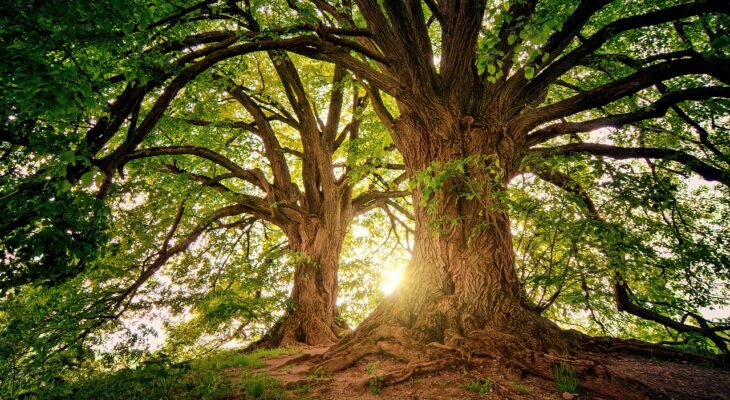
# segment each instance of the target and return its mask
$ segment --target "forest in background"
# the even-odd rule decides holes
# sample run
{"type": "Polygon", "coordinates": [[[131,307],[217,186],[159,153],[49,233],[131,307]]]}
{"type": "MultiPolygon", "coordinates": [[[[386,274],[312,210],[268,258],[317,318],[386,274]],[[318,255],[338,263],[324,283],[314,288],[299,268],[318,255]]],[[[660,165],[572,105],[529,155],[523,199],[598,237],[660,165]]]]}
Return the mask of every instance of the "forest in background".
{"type": "MultiPolygon", "coordinates": [[[[259,1],[255,0],[69,1],[31,2],[8,0],[0,10],[0,398],[99,398],[133,380],[109,373],[123,371],[138,380],[171,375],[158,393],[184,384],[189,398],[226,396],[225,378],[210,371],[233,365],[258,365],[261,355],[288,354],[292,345],[331,346],[318,367],[333,374],[377,352],[409,366],[382,381],[384,385],[410,375],[451,368],[475,354],[489,354],[515,366],[545,354],[579,355],[609,346],[625,346],[636,354],[662,352],[722,366],[730,350],[730,169],[730,6],[724,1],[619,0],[417,1],[259,1]],[[225,349],[236,346],[260,349],[249,356],[225,349]],[[198,377],[180,383],[180,373],[198,377]]],[[[555,360],[535,363],[532,374],[554,374],[555,360]]]]}

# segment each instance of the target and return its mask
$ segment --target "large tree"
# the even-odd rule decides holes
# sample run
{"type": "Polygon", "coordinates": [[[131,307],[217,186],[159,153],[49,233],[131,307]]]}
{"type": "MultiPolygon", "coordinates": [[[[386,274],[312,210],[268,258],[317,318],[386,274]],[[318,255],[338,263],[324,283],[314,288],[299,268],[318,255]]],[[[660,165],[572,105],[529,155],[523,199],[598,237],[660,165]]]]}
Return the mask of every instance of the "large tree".
{"type": "MultiPolygon", "coordinates": [[[[288,249],[296,253],[290,307],[286,314],[258,345],[273,347],[297,343],[313,345],[334,343],[345,328],[337,321],[337,277],[340,254],[348,227],[354,218],[375,207],[382,207],[392,199],[405,196],[408,192],[396,190],[403,179],[402,170],[392,183],[381,178],[388,175],[387,168],[402,169],[399,165],[389,165],[382,160],[358,153],[355,143],[361,141],[360,120],[365,109],[367,94],[348,83],[346,70],[338,66],[334,69],[327,102],[310,99],[300,73],[286,53],[270,52],[271,64],[260,66],[262,70],[275,69],[279,80],[267,83],[282,87],[290,107],[285,107],[275,100],[273,89],[265,93],[266,101],[258,95],[267,84],[262,74],[256,91],[234,82],[222,82],[221,87],[250,117],[252,122],[201,119],[201,98],[197,98],[195,113],[183,121],[190,125],[249,132],[260,140],[266,171],[259,168],[245,168],[208,146],[183,145],[140,148],[128,154],[126,161],[159,156],[183,155],[199,157],[217,164],[227,172],[213,177],[166,163],[161,170],[175,174],[184,174],[233,200],[234,204],[215,211],[208,224],[220,218],[244,214],[279,227],[286,236],[288,249]],[[353,195],[353,188],[372,173],[380,177],[378,184],[353,195]],[[261,195],[253,195],[251,189],[238,192],[226,183],[232,179],[239,179],[252,186],[261,195]],[[351,101],[347,114],[351,120],[341,125],[346,87],[351,101]],[[359,158],[370,167],[355,178],[351,171],[359,158]],[[343,159],[342,145],[350,148],[347,162],[337,163],[337,158],[343,159]],[[295,149],[284,147],[281,141],[288,141],[297,145],[295,149]],[[320,119],[317,109],[328,110],[324,120],[320,119]],[[286,134],[287,129],[296,131],[296,135],[286,134]]],[[[133,285],[141,285],[174,253],[168,252],[133,285]]],[[[246,151],[234,150],[233,154],[250,165],[255,157],[246,151]]],[[[224,134],[218,141],[228,148],[240,140],[240,134],[226,138],[224,134]]],[[[212,116],[224,114],[221,110],[215,108],[206,112],[212,116]]],[[[183,251],[194,240],[187,240],[176,251],[183,251]]],[[[196,229],[187,236],[196,239],[202,229],[196,229]]],[[[374,147],[387,145],[373,137],[374,147]]],[[[327,76],[317,69],[317,80],[327,76]]]]}
{"type": "MultiPolygon", "coordinates": [[[[499,351],[512,358],[517,348],[538,352],[565,351],[579,347],[581,335],[565,332],[539,313],[544,305],[530,302],[516,272],[510,219],[504,203],[509,184],[517,176],[530,173],[581,199],[595,221],[601,220],[585,191],[621,174],[594,174],[595,181],[577,180],[565,172],[593,157],[603,160],[645,160],[648,169],[660,170],[646,181],[658,186],[668,170],[717,182],[724,192],[730,184],[725,119],[730,80],[727,43],[729,5],[723,1],[587,1],[529,0],[508,2],[404,0],[337,2],[316,0],[297,2],[200,2],[160,20],[148,28],[207,29],[150,48],[162,54],[175,53],[174,68],[165,63],[154,79],[114,78],[127,85],[86,131],[85,140],[93,154],[104,148],[104,156],[93,161],[110,177],[134,153],[187,83],[225,61],[252,52],[287,52],[336,65],[336,71],[348,70],[363,83],[370,102],[403,159],[407,176],[412,179],[415,228],[414,252],[401,287],[372,313],[357,330],[325,355],[327,369],[350,366],[365,354],[382,351],[410,361],[432,351],[499,351]],[[136,108],[148,95],[153,99],[148,112],[138,124],[136,108]],[[126,134],[119,129],[127,121],[133,121],[126,134]]],[[[720,332],[728,329],[697,317],[697,325],[675,320],[633,302],[628,278],[618,266],[625,260],[618,245],[606,235],[605,257],[611,260],[610,279],[618,308],[677,330],[703,335],[723,348],[728,338],[720,332]]],[[[301,102],[307,96],[286,77],[282,82],[293,102],[301,102]]],[[[293,69],[285,57],[277,69],[286,76],[293,69]]],[[[79,179],[85,170],[79,167],[68,172],[69,179],[79,179]]],[[[450,361],[446,358],[419,366],[432,369],[450,361]]],[[[19,217],[13,228],[28,222],[19,217]]]]}
{"type": "MultiPolygon", "coordinates": [[[[433,342],[474,349],[526,347],[537,351],[564,351],[576,344],[554,324],[539,315],[526,299],[516,274],[509,219],[499,200],[508,183],[526,167],[548,158],[582,153],[616,159],[639,158],[675,163],[702,178],[728,185],[727,152],[716,145],[700,122],[689,120],[698,137],[690,148],[659,141],[644,130],[627,146],[617,145],[618,136],[578,136],[602,128],[621,128],[664,116],[671,109],[682,115],[680,103],[728,96],[728,62],[722,45],[728,7],[724,2],[704,2],[670,5],[653,3],[625,5],[606,1],[573,3],[531,1],[497,4],[478,2],[387,2],[380,4],[362,1],[356,4],[372,36],[362,41],[367,48],[381,50],[378,68],[359,68],[354,71],[397,100],[399,114],[389,127],[396,145],[417,185],[413,193],[416,221],[415,251],[402,285],[355,332],[326,356],[330,369],[349,365],[368,352],[384,351],[413,361],[413,347],[433,342]],[[631,45],[631,38],[641,38],[640,45],[631,45]]],[[[630,303],[622,277],[616,275],[616,300],[621,309],[661,322],[661,317],[630,303]]],[[[694,329],[676,320],[668,325],[676,329],[692,329],[716,340],[723,350],[725,339],[714,338],[717,328],[702,324],[694,329]]],[[[322,5],[322,12],[345,18],[322,5]]],[[[544,177],[560,182],[555,174],[544,177]]]]}
{"type": "MultiPolygon", "coordinates": [[[[231,47],[240,37],[233,31],[200,32],[213,26],[208,1],[173,13],[163,8],[158,22],[144,21],[147,28],[158,27],[164,34],[159,39],[142,30],[140,42],[118,47],[143,59],[127,80],[122,68],[107,70],[73,52],[87,51],[106,56],[114,35],[91,27],[99,42],[86,43],[89,32],[71,34],[38,50],[41,58],[62,49],[78,78],[84,91],[95,91],[100,99],[112,99],[106,116],[102,115],[87,128],[83,140],[75,143],[69,130],[96,112],[91,105],[71,106],[66,119],[51,121],[44,104],[9,98],[3,140],[11,145],[5,155],[26,151],[33,155],[59,151],[61,164],[55,172],[46,164],[24,182],[25,174],[8,173],[8,205],[14,205],[26,196],[74,202],[73,198],[106,197],[117,175],[145,173],[173,174],[197,183],[219,197],[182,201],[172,214],[162,243],[153,244],[154,253],[141,261],[138,277],[105,301],[118,319],[138,292],[169,260],[185,252],[210,231],[218,229],[249,229],[254,219],[277,227],[282,231],[295,261],[290,301],[284,316],[257,345],[274,346],[297,343],[333,344],[344,327],[336,312],[338,262],[348,226],[354,218],[376,207],[384,207],[408,193],[398,188],[404,181],[403,166],[393,162],[387,136],[379,133],[380,129],[368,121],[368,93],[343,66],[300,63],[296,66],[289,54],[278,49],[289,46],[268,36],[278,36],[285,28],[264,33],[252,15],[234,5],[224,10],[246,20],[246,35],[257,40],[231,52],[231,47]],[[42,131],[38,124],[67,136],[66,149],[57,150],[50,139],[42,146],[31,143],[31,133],[42,131]],[[61,183],[53,188],[38,182],[55,173],[61,183]],[[229,58],[261,50],[270,50],[237,61],[229,58]],[[187,22],[187,17],[200,11],[204,22],[187,22]],[[95,180],[98,190],[83,189],[95,180]],[[92,64],[80,66],[75,57],[92,64]],[[81,184],[71,193],[71,182],[81,184]],[[370,125],[361,130],[362,121],[370,125]]],[[[67,250],[96,236],[91,230],[76,226],[64,216],[67,205],[44,213],[16,207],[3,227],[6,251],[13,256],[2,275],[5,289],[28,282],[56,284],[77,274],[84,264],[65,258],[67,250]],[[27,227],[37,223],[57,234],[69,224],[68,237],[52,241],[55,253],[41,248],[37,242],[47,240],[46,233],[28,233],[27,227]],[[85,231],[83,240],[73,231],[85,231]],[[39,259],[33,258],[36,253],[46,253],[39,259]]],[[[22,17],[13,27],[31,26],[43,32],[34,19],[46,11],[59,22],[70,16],[52,6],[18,7],[22,17]]],[[[119,31],[135,31],[136,18],[121,19],[119,31]]],[[[75,17],[83,20],[103,11],[92,7],[75,17]]],[[[58,87],[62,100],[71,101],[76,93],[58,87]]],[[[144,7],[130,6],[127,13],[150,13],[144,7]]],[[[26,40],[11,29],[10,39],[19,44],[26,40]]],[[[18,94],[26,83],[10,82],[18,94]]],[[[74,224],[83,224],[86,216],[79,216],[74,224]]],[[[44,60],[36,61],[49,69],[44,60]]]]}

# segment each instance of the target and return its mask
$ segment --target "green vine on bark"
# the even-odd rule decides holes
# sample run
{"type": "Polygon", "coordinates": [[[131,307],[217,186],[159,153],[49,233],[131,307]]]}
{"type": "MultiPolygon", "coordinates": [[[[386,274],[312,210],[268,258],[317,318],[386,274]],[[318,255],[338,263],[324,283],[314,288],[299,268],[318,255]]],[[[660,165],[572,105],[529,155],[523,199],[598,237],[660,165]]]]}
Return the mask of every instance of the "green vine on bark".
{"type": "MultiPolygon", "coordinates": [[[[502,192],[501,185],[504,175],[504,171],[496,155],[492,154],[484,155],[471,155],[461,159],[451,160],[445,163],[433,162],[425,169],[414,174],[411,183],[411,187],[420,187],[422,196],[418,206],[425,208],[428,215],[432,217],[429,227],[439,236],[445,235],[452,231],[455,227],[464,222],[464,217],[460,214],[455,217],[448,217],[443,212],[444,201],[443,196],[452,193],[456,194],[457,201],[479,202],[481,206],[479,214],[481,216],[488,212],[492,212],[502,207],[502,192]]],[[[469,238],[474,237],[478,232],[489,228],[489,224],[480,223],[474,226],[469,233],[469,238]]]]}

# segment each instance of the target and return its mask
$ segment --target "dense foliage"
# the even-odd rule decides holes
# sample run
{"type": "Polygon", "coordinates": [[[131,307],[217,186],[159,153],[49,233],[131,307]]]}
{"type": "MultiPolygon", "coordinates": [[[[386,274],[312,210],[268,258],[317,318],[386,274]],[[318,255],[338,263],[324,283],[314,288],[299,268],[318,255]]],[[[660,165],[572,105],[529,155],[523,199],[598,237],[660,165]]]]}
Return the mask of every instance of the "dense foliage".
{"type": "MultiPolygon", "coordinates": [[[[363,70],[381,68],[388,49],[373,49],[362,10],[348,1],[68,1],[32,2],[16,0],[0,4],[0,342],[0,398],[99,396],[104,387],[88,388],[77,378],[92,373],[111,386],[125,374],[157,374],[161,362],[172,383],[158,393],[188,391],[191,378],[228,386],[188,361],[227,344],[247,344],[259,338],[288,310],[293,268],[307,256],[289,249],[285,232],[268,218],[289,205],[277,201],[249,206],[254,199],[270,199],[260,180],[280,183],[265,139],[255,133],[255,108],[274,129],[292,182],[305,192],[311,167],[300,110],[291,93],[297,89],[277,74],[278,63],[293,62],[320,129],[325,132],[333,93],[339,90],[345,100],[331,154],[335,178],[348,182],[364,211],[351,222],[340,259],[339,308],[341,319],[353,327],[382,300],[383,273],[404,267],[410,252],[413,211],[402,193],[407,177],[389,131],[399,104],[385,88],[393,84],[363,70]],[[248,109],[235,100],[237,89],[257,106],[248,109]],[[230,204],[244,205],[244,212],[226,213],[230,204]],[[366,197],[371,193],[393,193],[392,197],[366,197]],[[104,375],[121,367],[122,375],[104,375]],[[164,332],[164,341],[151,339],[164,332]]],[[[519,277],[536,309],[565,327],[575,327],[591,335],[631,337],[709,354],[727,350],[730,296],[730,125],[727,81],[730,29],[727,6],[719,2],[694,2],[676,18],[625,30],[614,21],[683,5],[684,1],[608,1],[564,48],[571,52],[596,36],[617,32],[541,93],[533,106],[563,104],[586,92],[594,95],[556,125],[545,123],[527,137],[536,146],[522,162],[517,176],[497,198],[510,213],[519,277]],[[721,71],[711,75],[677,73],[612,101],[595,100],[593,89],[638,74],[661,73],[663,64],[704,63],[721,71]],[[623,294],[644,311],[629,313],[616,299],[623,294]],[[686,327],[713,328],[714,337],[686,327]],[[653,153],[631,152],[630,148],[652,149],[653,153]],[[691,11],[706,4],[713,12],[691,11]]],[[[583,1],[489,1],[473,66],[489,85],[516,75],[529,81],[553,67],[557,55],[541,50],[567,23],[568,17],[583,1]]],[[[467,157],[449,165],[435,164],[412,175],[411,187],[425,188],[424,207],[429,195],[459,181],[460,198],[472,200],[486,182],[469,180],[466,171],[480,159],[467,157]]],[[[432,21],[441,19],[427,0],[422,11],[432,43],[443,34],[432,21]]],[[[443,220],[446,228],[460,221],[443,220]]],[[[433,60],[443,56],[436,47],[433,60]]]]}

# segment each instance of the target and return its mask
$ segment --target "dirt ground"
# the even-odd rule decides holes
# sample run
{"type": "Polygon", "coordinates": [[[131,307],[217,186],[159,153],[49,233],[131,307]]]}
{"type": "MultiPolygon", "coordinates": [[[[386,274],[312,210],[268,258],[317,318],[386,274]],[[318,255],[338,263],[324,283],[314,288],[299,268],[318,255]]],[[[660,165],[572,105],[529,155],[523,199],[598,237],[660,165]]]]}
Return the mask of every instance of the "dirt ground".
{"type": "MultiPolygon", "coordinates": [[[[471,359],[470,363],[437,373],[416,376],[396,385],[380,388],[379,377],[403,367],[402,363],[379,356],[369,356],[352,367],[335,374],[327,375],[313,369],[316,358],[307,360],[301,358],[314,357],[325,352],[327,347],[305,348],[298,354],[266,359],[268,365],[257,371],[270,374],[284,383],[287,399],[407,399],[411,400],[482,399],[561,399],[569,395],[557,391],[554,381],[524,374],[517,370],[501,368],[493,359],[471,359]]],[[[730,400],[730,371],[698,366],[683,362],[673,362],[654,360],[635,356],[613,354],[605,356],[595,355],[604,370],[605,381],[593,379],[592,384],[601,386],[602,396],[582,387],[571,397],[578,400],[641,399],[659,398],[676,399],[730,400]],[[611,380],[612,371],[633,377],[635,382],[629,385],[611,380]],[[652,389],[656,395],[648,396],[641,391],[642,386],[652,389]]]]}

